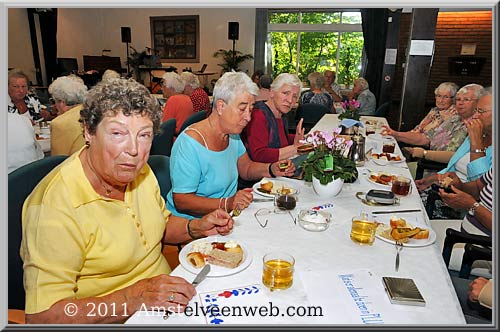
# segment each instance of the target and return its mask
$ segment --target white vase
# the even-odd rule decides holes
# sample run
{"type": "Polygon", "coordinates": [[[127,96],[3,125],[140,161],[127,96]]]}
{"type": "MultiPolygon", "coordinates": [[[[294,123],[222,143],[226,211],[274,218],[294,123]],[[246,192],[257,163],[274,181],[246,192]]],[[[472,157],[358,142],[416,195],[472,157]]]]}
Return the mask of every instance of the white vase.
{"type": "Polygon", "coordinates": [[[317,195],[324,198],[329,198],[333,197],[337,195],[341,192],[344,181],[343,179],[335,179],[331,182],[325,185],[321,184],[319,180],[313,176],[312,180],[313,188],[317,195]]]}

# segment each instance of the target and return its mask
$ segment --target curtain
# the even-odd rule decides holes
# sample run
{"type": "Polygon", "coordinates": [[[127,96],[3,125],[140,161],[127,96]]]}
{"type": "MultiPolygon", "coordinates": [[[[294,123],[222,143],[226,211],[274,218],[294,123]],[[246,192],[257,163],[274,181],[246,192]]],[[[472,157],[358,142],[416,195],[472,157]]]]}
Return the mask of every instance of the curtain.
{"type": "Polygon", "coordinates": [[[45,67],[47,75],[47,86],[57,77],[57,8],[52,8],[51,9],[43,12],[39,12],[40,31],[41,35],[44,57],[45,67]]]}
{"type": "Polygon", "coordinates": [[[381,84],[384,63],[385,55],[387,28],[387,23],[388,13],[386,8],[366,8],[361,10],[363,35],[364,37],[364,50],[366,57],[366,65],[364,71],[364,78],[368,81],[370,91],[377,97],[377,105],[380,98],[381,84]]]}

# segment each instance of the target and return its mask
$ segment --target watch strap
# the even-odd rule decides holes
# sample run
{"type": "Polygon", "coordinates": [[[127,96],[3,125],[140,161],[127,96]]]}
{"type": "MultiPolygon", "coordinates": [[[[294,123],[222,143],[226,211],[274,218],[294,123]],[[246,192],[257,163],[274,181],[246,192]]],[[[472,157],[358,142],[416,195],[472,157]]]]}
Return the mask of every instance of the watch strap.
{"type": "Polygon", "coordinates": [[[469,215],[474,216],[475,214],[476,209],[480,206],[480,203],[479,202],[475,202],[472,207],[468,210],[469,215]]]}
{"type": "Polygon", "coordinates": [[[472,152],[477,153],[485,153],[486,151],[486,149],[482,148],[484,149],[476,149],[472,150],[472,152]]]}

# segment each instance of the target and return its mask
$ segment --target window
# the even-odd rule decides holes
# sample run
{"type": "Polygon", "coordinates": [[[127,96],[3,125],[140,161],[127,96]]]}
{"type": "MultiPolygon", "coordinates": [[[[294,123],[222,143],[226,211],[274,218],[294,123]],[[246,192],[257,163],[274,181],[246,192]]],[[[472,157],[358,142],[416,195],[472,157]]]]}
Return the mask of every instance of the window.
{"type": "Polygon", "coordinates": [[[332,10],[327,11],[281,10],[269,10],[269,23],[267,45],[267,65],[271,67],[274,76],[284,72],[297,73],[302,81],[307,81],[307,76],[310,72],[317,71],[322,72],[327,69],[337,70],[337,80],[339,84],[351,85],[353,80],[358,77],[361,69],[363,38],[360,12],[332,10]]]}

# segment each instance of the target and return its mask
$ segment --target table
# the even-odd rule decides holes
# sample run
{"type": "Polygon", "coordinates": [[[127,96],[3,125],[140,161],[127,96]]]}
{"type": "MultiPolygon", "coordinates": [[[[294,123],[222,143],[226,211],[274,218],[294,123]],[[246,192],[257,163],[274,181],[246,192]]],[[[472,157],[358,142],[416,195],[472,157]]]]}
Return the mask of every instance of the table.
{"type": "Polygon", "coordinates": [[[42,133],[41,123],[36,123],[33,128],[34,128],[35,134],[38,135],[37,140],[46,156],[50,155],[51,147],[50,123],[50,122],[51,121],[45,123],[43,127],[43,131],[42,133]]]}
{"type": "MultiPolygon", "coordinates": [[[[285,317],[254,316],[226,317],[222,324],[230,323],[243,324],[319,324],[338,325],[385,324],[446,325],[465,324],[465,320],[450,278],[442,259],[440,250],[436,244],[415,248],[404,247],[401,253],[401,263],[398,273],[394,267],[396,250],[394,245],[377,239],[372,246],[360,246],[349,239],[351,218],[362,210],[369,212],[385,210],[418,209],[418,213],[397,213],[409,219],[418,218],[431,227],[414,183],[412,194],[402,198],[400,206],[381,207],[363,205],[355,196],[355,192],[371,190],[377,186],[367,181],[366,169],[387,171],[410,176],[405,162],[398,166],[379,166],[370,161],[362,167],[358,167],[359,177],[353,184],[345,184],[339,195],[329,200],[320,199],[314,192],[310,183],[291,179],[279,179],[300,190],[299,200],[293,214],[297,214],[300,209],[331,203],[333,207],[327,210],[333,214],[332,225],[325,232],[309,232],[296,225],[287,214],[272,214],[266,228],[260,227],[254,217],[254,213],[262,208],[273,209],[273,202],[252,203],[235,221],[235,227],[229,237],[250,247],[252,260],[248,268],[236,274],[223,277],[209,277],[196,288],[199,295],[194,297],[190,304],[193,308],[202,304],[214,290],[224,295],[223,290],[230,291],[257,288],[262,291],[260,300],[252,303],[270,307],[269,302],[278,307],[294,306],[294,310],[301,308],[321,308],[323,316],[285,317]],[[276,250],[285,251],[293,255],[296,261],[293,286],[288,290],[270,293],[261,283],[262,259],[265,253],[276,250]],[[421,307],[390,304],[381,282],[382,276],[412,278],[426,301],[426,307],[421,307]]],[[[143,311],[134,314],[126,323],[131,324],[210,324],[210,317],[199,316],[175,315],[164,321],[162,316],[143,311]]],[[[336,114],[326,114],[313,129],[330,129],[339,121],[336,114]]],[[[171,273],[191,281],[196,277],[180,265],[171,273]]],[[[367,137],[367,148],[378,143],[367,137]]],[[[236,303],[242,305],[246,303],[242,297],[236,303]]],[[[362,117],[364,121],[373,117],[362,117]]]]}

